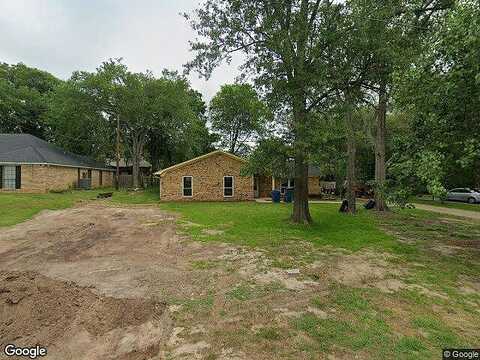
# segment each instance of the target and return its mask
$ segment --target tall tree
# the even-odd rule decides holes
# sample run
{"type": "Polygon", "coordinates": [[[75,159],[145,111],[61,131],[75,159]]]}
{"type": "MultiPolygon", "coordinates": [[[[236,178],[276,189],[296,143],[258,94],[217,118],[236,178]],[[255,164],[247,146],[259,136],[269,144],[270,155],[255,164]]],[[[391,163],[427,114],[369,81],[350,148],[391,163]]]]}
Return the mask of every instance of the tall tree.
{"type": "Polygon", "coordinates": [[[435,30],[426,35],[422,52],[411,66],[396,79],[395,103],[407,116],[408,137],[398,139],[394,151],[394,166],[411,169],[412,177],[419,183],[426,185],[431,193],[439,194],[447,187],[480,187],[480,94],[480,10],[480,5],[477,1],[465,0],[456,3],[452,10],[437,20],[435,30]],[[412,138],[421,140],[411,142],[412,138]]]}
{"type": "Polygon", "coordinates": [[[101,160],[111,159],[114,155],[114,124],[109,123],[108,119],[105,115],[104,110],[97,99],[91,96],[87,83],[84,77],[75,76],[59,85],[54,92],[49,96],[48,103],[48,109],[44,116],[44,120],[49,129],[47,136],[48,140],[71,152],[88,156],[101,160]]]}
{"type": "Polygon", "coordinates": [[[178,99],[187,103],[192,112],[191,116],[176,118],[165,127],[160,126],[152,129],[149,135],[146,148],[154,169],[164,168],[206,153],[213,150],[213,143],[216,141],[217,137],[210,133],[206,125],[207,119],[205,102],[203,101],[202,96],[198,91],[191,89],[185,78],[176,74],[171,74],[166,77],[177,84],[177,94],[171,93],[178,99]]]}
{"type": "Polygon", "coordinates": [[[205,124],[205,106],[199,94],[191,89],[186,79],[173,72],[163,71],[161,78],[155,78],[152,73],[133,73],[119,59],[103,62],[95,72],[75,72],[69,80],[59,87],[50,100],[49,110],[46,118],[51,128],[50,138],[69,150],[103,159],[116,157],[117,123],[119,130],[118,135],[121,139],[120,155],[133,161],[133,186],[139,186],[139,165],[142,158],[148,155],[154,164],[158,167],[160,158],[172,155],[172,160],[176,161],[178,152],[181,152],[180,161],[202,153],[211,145],[212,139],[205,124]]]}
{"type": "Polygon", "coordinates": [[[220,135],[221,146],[230,152],[237,155],[244,154],[248,152],[252,143],[257,140],[265,133],[269,115],[267,108],[259,98],[256,92],[252,86],[248,84],[233,84],[229,85],[223,85],[218,93],[212,99],[210,103],[209,114],[212,130],[220,135]]]}
{"type": "Polygon", "coordinates": [[[224,60],[230,61],[233,53],[242,52],[246,59],[242,68],[246,74],[252,75],[256,85],[267,93],[271,104],[276,104],[275,108],[288,108],[292,115],[290,127],[293,143],[293,149],[295,164],[295,188],[292,221],[296,223],[308,223],[312,221],[308,204],[308,165],[309,157],[306,139],[311,120],[311,111],[323,105],[335,86],[335,78],[330,70],[329,63],[326,59],[341,35],[336,32],[336,20],[342,9],[342,5],[325,0],[284,0],[266,1],[244,0],[207,0],[203,6],[195,11],[193,16],[186,15],[192,26],[202,38],[192,43],[192,49],[196,54],[194,60],[187,65],[187,69],[195,69],[203,75],[208,77],[216,66],[224,60]]]}
{"type": "Polygon", "coordinates": [[[378,102],[377,107],[377,121],[375,141],[375,191],[376,209],[383,212],[386,208],[385,193],[386,167],[386,155],[385,151],[386,133],[386,119],[388,111],[389,94],[392,90],[394,73],[411,63],[415,55],[419,50],[419,43],[424,33],[429,31],[430,22],[438,12],[450,8],[453,2],[452,0],[406,0],[387,2],[379,0],[349,0],[348,5],[352,10],[352,14],[355,19],[356,27],[361,30],[365,38],[369,40],[368,47],[374,59],[370,78],[370,84],[369,88],[377,93],[378,102]]]}
{"type": "Polygon", "coordinates": [[[15,65],[11,65],[4,63],[0,63],[0,132],[9,133],[28,133],[45,139],[47,131],[47,127],[42,118],[47,109],[47,102],[48,97],[61,82],[60,80],[47,72],[32,68],[20,63],[15,65]]]}

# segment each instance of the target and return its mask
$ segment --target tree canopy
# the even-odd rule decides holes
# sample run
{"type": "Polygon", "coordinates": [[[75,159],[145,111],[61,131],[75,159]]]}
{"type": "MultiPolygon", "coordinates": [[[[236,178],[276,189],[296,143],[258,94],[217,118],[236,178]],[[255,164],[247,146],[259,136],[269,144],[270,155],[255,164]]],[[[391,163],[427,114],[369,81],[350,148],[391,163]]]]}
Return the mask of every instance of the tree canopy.
{"type": "Polygon", "coordinates": [[[248,153],[252,145],[265,134],[270,116],[268,109],[260,99],[252,86],[248,84],[233,84],[229,85],[223,85],[218,93],[211,99],[209,110],[209,116],[211,123],[212,130],[220,136],[220,146],[232,153],[238,155],[248,153]]]}
{"type": "Polygon", "coordinates": [[[18,133],[23,132],[45,138],[47,130],[42,118],[47,109],[47,102],[48,97],[62,81],[47,72],[32,68],[20,63],[15,65],[11,65],[4,63],[0,63],[0,132],[8,133],[13,132],[18,133]]]}

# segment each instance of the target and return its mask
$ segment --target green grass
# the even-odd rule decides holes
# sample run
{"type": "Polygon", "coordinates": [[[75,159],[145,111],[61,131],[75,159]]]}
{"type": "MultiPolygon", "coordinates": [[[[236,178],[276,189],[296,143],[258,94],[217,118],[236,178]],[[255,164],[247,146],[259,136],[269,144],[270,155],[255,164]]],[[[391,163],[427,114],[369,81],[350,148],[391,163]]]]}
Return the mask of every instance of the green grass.
{"type": "Polygon", "coordinates": [[[263,328],[259,329],[256,333],[256,336],[263,339],[271,341],[276,341],[281,340],[282,336],[278,328],[272,327],[265,327],[267,328],[263,328]]]}
{"type": "Polygon", "coordinates": [[[242,245],[255,246],[279,246],[289,241],[302,240],[310,242],[316,245],[329,245],[355,251],[367,246],[393,246],[393,238],[377,227],[372,216],[362,209],[356,217],[339,213],[337,204],[311,204],[311,213],[315,223],[310,226],[292,224],[289,219],[291,212],[291,205],[279,204],[263,204],[247,202],[241,203],[168,203],[160,205],[162,209],[178,212],[183,215],[183,219],[200,226],[185,226],[183,230],[197,240],[206,241],[213,241],[218,240],[242,245]],[[218,235],[209,235],[204,232],[208,229],[224,231],[218,235]]]}
{"type": "Polygon", "coordinates": [[[449,208],[465,210],[480,212],[480,204],[472,204],[459,202],[447,201],[442,202],[438,200],[427,199],[427,198],[416,197],[412,199],[412,203],[416,203],[434,206],[449,208]]]}
{"type": "MultiPolygon", "coordinates": [[[[90,201],[95,199],[100,192],[114,191],[111,189],[102,189],[100,190],[68,191],[61,193],[31,194],[21,193],[0,193],[0,227],[13,225],[31,218],[39,212],[45,209],[54,210],[64,209],[72,206],[76,203],[82,201],[90,201]]],[[[111,200],[107,200],[114,203],[131,204],[151,204],[158,203],[158,193],[157,189],[145,190],[147,191],[135,192],[120,191],[115,192],[111,200]]]]}

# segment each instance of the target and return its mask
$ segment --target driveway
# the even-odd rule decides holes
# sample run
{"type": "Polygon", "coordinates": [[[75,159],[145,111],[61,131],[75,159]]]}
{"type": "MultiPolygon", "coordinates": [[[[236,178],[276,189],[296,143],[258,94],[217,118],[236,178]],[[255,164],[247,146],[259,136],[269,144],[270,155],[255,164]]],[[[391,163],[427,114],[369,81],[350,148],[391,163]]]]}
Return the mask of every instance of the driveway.
{"type": "Polygon", "coordinates": [[[415,207],[418,209],[435,212],[450,215],[467,218],[471,219],[480,220],[480,212],[466,210],[436,206],[414,203],[415,207]]]}

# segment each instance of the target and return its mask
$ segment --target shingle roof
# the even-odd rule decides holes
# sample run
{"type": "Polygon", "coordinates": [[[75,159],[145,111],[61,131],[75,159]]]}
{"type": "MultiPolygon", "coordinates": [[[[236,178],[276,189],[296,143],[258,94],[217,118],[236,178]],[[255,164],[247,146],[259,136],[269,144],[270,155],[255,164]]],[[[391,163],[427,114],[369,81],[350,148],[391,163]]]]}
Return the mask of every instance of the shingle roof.
{"type": "Polygon", "coordinates": [[[111,169],[105,164],[85,156],[74,154],[66,151],[56,146],[34,136],[29,134],[0,134],[0,163],[35,164],[47,164],[87,168],[106,169],[111,169]]]}
{"type": "Polygon", "coordinates": [[[308,168],[308,176],[321,176],[321,172],[319,166],[313,165],[309,165],[308,168]]]}

